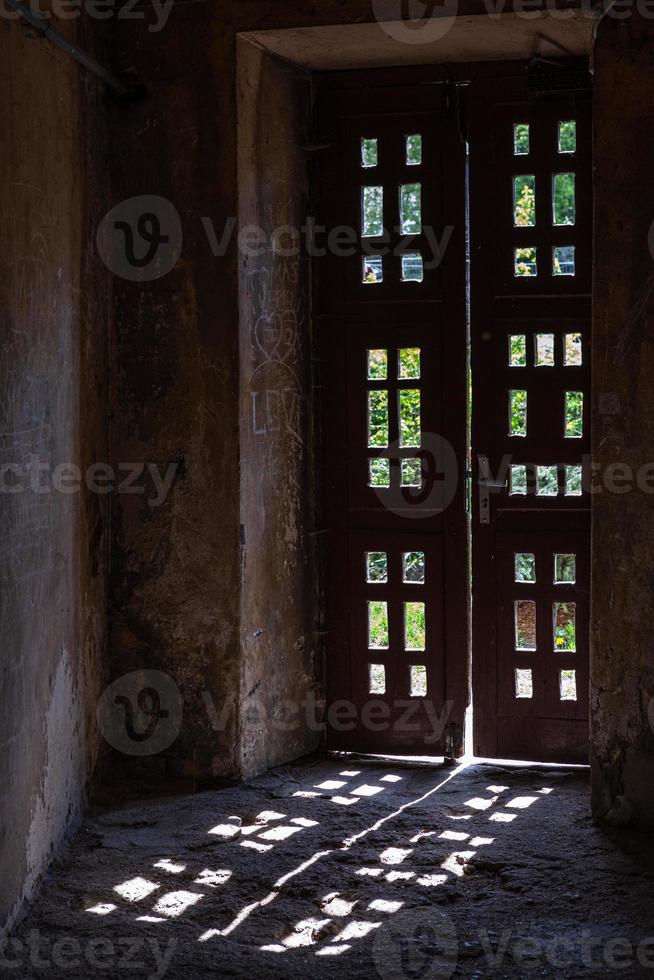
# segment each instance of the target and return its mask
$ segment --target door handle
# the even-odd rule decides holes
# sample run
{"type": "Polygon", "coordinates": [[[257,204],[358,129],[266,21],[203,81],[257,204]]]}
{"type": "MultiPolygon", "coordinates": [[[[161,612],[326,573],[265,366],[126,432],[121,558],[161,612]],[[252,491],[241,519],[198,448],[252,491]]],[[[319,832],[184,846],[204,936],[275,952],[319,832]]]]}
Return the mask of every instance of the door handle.
{"type": "Polygon", "coordinates": [[[490,491],[500,491],[507,488],[508,480],[499,480],[491,478],[489,458],[485,455],[478,455],[479,474],[478,478],[479,496],[479,506],[480,524],[490,524],[491,519],[490,508],[490,491]]]}

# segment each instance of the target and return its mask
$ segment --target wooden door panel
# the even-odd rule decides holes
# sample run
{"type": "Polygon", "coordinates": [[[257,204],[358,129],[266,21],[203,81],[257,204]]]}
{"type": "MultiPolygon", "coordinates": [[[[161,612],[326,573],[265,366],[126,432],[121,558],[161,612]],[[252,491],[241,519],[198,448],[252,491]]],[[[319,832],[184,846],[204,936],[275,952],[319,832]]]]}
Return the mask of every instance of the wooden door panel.
{"type": "Polygon", "coordinates": [[[351,255],[328,254],[318,261],[316,289],[320,342],[324,513],[327,535],[327,656],[329,743],[333,748],[434,755],[445,752],[446,735],[460,753],[467,700],[467,550],[464,472],[466,447],[466,371],[464,151],[452,113],[448,87],[439,83],[436,71],[430,84],[391,86],[385,72],[378,83],[358,88],[355,82],[325,78],[321,100],[321,127],[331,145],[319,159],[322,221],[328,229],[356,229],[356,245],[351,255]],[[364,230],[381,231],[376,210],[365,228],[362,222],[365,188],[383,188],[383,234],[363,236],[364,230]],[[402,233],[403,196],[420,184],[420,210],[413,195],[408,213],[416,233],[409,237],[402,233]],[[405,580],[403,561],[410,554],[424,564],[424,582],[405,580]],[[385,581],[368,581],[366,555],[386,563],[385,581]],[[333,712],[347,703],[353,711],[351,722],[344,729],[333,712]],[[372,165],[363,166],[362,142],[376,140],[372,165]],[[421,136],[420,153],[407,157],[407,137],[421,136]],[[373,274],[379,281],[364,281],[370,255],[380,258],[373,274]],[[433,242],[448,242],[441,261],[433,262],[433,242]],[[422,275],[404,259],[422,257],[422,275]]]}
{"type": "Polygon", "coordinates": [[[475,715],[475,752],[480,756],[586,762],[588,741],[588,639],[590,490],[590,326],[592,189],[590,163],[591,116],[588,93],[533,92],[526,71],[522,77],[490,79],[471,87],[472,334],[474,501],[473,532],[473,675],[475,715]],[[575,582],[555,583],[555,555],[574,555],[575,582]],[[521,581],[515,570],[517,561],[534,566],[534,581],[521,581]]]}

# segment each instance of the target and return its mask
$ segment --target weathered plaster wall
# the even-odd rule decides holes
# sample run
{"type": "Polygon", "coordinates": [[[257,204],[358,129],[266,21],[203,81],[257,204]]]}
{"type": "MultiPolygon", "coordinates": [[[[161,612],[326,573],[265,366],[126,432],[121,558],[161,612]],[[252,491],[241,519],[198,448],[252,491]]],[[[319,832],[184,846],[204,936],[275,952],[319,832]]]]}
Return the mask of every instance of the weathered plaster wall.
{"type": "Polygon", "coordinates": [[[240,286],[241,521],[242,531],[241,646],[241,765],[244,773],[256,772],[314,749],[321,739],[317,729],[306,728],[307,708],[321,700],[316,687],[317,651],[312,601],[316,573],[308,534],[311,522],[309,491],[313,467],[309,411],[311,338],[310,333],[309,260],[297,234],[307,221],[307,153],[299,148],[308,142],[307,125],[310,108],[310,81],[308,75],[244,42],[238,43],[239,221],[244,243],[239,250],[240,286]]]}
{"type": "MultiPolygon", "coordinates": [[[[654,214],[651,191],[654,168],[654,132],[651,122],[654,109],[654,23],[634,13],[625,20],[605,19],[601,24],[595,50],[594,139],[595,195],[595,265],[593,346],[594,370],[594,460],[600,473],[617,464],[635,471],[650,463],[649,486],[654,458],[654,252],[654,237],[649,233],[654,214]]],[[[630,481],[634,489],[611,494],[605,490],[594,497],[591,696],[593,805],[597,815],[619,822],[632,818],[647,824],[654,820],[654,674],[652,594],[654,590],[654,496],[623,476],[626,471],[614,470],[622,489],[630,481]]]]}
{"type": "Polygon", "coordinates": [[[141,668],[161,670],[176,682],[183,700],[184,716],[180,736],[165,753],[144,761],[161,774],[205,778],[236,775],[239,768],[237,742],[239,670],[239,524],[237,268],[233,244],[223,255],[214,256],[208,226],[218,237],[236,212],[236,123],[233,34],[220,4],[180,4],[162,32],[148,32],[146,22],[117,22],[114,53],[118,70],[136,70],[149,91],[143,102],[113,111],[110,121],[113,204],[143,194],[163,196],[178,211],[183,234],[181,257],[172,271],[158,279],[140,284],[116,278],[112,360],[113,372],[111,451],[114,463],[152,463],[163,471],[176,462],[178,471],[166,501],[154,509],[143,496],[121,495],[114,501],[111,650],[113,677],[141,668]]]}
{"type": "MultiPolygon", "coordinates": [[[[44,41],[29,38],[17,22],[0,19],[0,134],[0,467],[0,846],[0,934],[15,920],[35,893],[40,878],[59,843],[80,817],[86,784],[100,747],[93,718],[106,632],[106,511],[101,499],[84,492],[64,494],[53,490],[49,477],[60,463],[73,463],[82,469],[105,456],[107,279],[94,257],[93,232],[102,208],[103,108],[99,87],[83,76],[73,61],[44,41]]],[[[80,21],[65,28],[87,46],[92,43],[80,21]]]]}

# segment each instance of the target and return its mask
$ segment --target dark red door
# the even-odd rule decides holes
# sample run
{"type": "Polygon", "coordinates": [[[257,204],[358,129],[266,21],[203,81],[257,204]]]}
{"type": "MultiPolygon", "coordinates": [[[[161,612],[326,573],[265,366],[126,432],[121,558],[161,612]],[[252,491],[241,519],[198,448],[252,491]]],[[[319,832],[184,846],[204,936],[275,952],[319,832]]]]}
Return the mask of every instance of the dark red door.
{"type": "Polygon", "coordinates": [[[554,71],[547,90],[524,65],[457,68],[457,84],[446,83],[436,68],[397,74],[398,85],[380,84],[379,76],[345,75],[323,81],[320,101],[319,168],[322,220],[335,237],[316,267],[326,565],[329,744],[334,748],[435,755],[461,752],[471,662],[474,691],[474,752],[482,756],[585,761],[588,730],[588,627],[590,494],[588,490],[591,242],[590,101],[565,66],[554,71]],[[472,537],[466,513],[469,406],[472,410],[472,537]],[[472,342],[471,376],[466,355],[469,334],[472,342]],[[464,89],[467,113],[460,112],[464,89]]]}
{"type": "Polygon", "coordinates": [[[474,472],[473,663],[475,732],[474,745],[476,755],[560,761],[586,761],[588,740],[588,687],[590,372],[591,212],[591,118],[588,92],[563,92],[568,76],[564,67],[554,70],[549,93],[523,70],[511,79],[486,78],[472,85],[470,147],[471,170],[473,445],[474,472]]]}
{"type": "Polygon", "coordinates": [[[431,72],[415,75],[416,83],[390,86],[348,75],[324,81],[321,102],[321,141],[331,145],[319,155],[322,221],[332,232],[331,251],[318,261],[317,300],[320,334],[324,513],[326,522],[329,744],[334,748],[435,755],[461,751],[465,708],[468,700],[467,555],[464,468],[466,445],[466,367],[464,153],[452,91],[431,72]]]}

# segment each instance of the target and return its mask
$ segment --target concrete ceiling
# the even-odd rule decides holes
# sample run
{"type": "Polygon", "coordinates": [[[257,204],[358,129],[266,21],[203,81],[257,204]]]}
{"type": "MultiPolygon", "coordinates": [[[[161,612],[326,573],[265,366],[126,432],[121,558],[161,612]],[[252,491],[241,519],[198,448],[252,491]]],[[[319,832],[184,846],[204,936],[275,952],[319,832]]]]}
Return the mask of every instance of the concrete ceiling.
{"type": "Polygon", "coordinates": [[[459,16],[442,16],[426,22],[417,29],[402,21],[243,32],[240,36],[295,64],[314,70],[326,70],[460,62],[518,60],[536,55],[556,57],[585,55],[591,53],[594,19],[586,10],[567,10],[554,16],[550,13],[459,16]]]}

